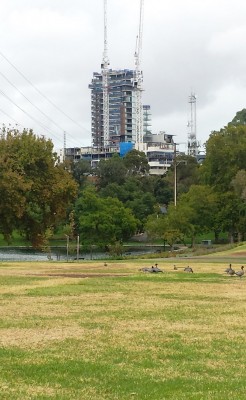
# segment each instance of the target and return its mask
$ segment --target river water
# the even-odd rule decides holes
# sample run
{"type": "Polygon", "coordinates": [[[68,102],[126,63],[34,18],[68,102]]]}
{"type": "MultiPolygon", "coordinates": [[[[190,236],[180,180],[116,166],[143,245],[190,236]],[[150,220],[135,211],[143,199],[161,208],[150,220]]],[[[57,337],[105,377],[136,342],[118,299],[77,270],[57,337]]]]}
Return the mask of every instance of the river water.
{"type": "MultiPolygon", "coordinates": [[[[5,249],[0,249],[0,261],[47,261],[48,259],[48,255],[42,252],[38,252],[31,249],[9,249],[3,248],[5,249]]],[[[56,257],[56,255],[51,253],[51,258],[56,257]]]]}
{"type": "MultiPolygon", "coordinates": [[[[31,249],[0,249],[0,261],[45,261],[49,260],[54,261],[68,261],[77,260],[77,254],[72,255],[70,254],[66,255],[66,249],[62,249],[58,251],[52,251],[48,254],[43,252],[39,252],[31,249]]],[[[94,253],[90,254],[88,253],[78,254],[78,259],[97,259],[109,257],[104,253],[94,253]]]]}
{"type": "MultiPolygon", "coordinates": [[[[103,252],[81,253],[77,255],[76,253],[72,254],[67,254],[66,248],[58,248],[52,249],[50,253],[40,252],[34,250],[30,248],[9,248],[5,247],[0,249],[0,262],[3,261],[45,261],[49,260],[56,261],[71,261],[82,260],[101,259],[110,258],[110,254],[103,252]]],[[[153,253],[153,248],[143,246],[142,248],[136,249],[126,250],[123,255],[139,255],[149,253],[153,253]]]]}

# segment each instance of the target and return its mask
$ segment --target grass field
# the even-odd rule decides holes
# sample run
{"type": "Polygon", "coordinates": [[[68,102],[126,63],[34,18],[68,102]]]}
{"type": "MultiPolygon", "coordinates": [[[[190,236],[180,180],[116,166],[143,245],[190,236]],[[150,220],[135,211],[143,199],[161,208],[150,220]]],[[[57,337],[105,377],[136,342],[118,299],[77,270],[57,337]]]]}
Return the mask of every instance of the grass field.
{"type": "MultiPolygon", "coordinates": [[[[0,398],[6,400],[50,399],[63,400],[147,400],[184,400],[246,400],[246,347],[245,343],[246,325],[246,276],[241,278],[227,276],[224,271],[228,264],[223,261],[213,261],[210,256],[209,260],[189,260],[195,274],[184,273],[183,269],[187,264],[186,260],[159,260],[159,267],[164,270],[164,274],[146,274],[139,271],[142,266],[151,266],[150,261],[108,262],[107,266],[102,262],[56,263],[52,262],[38,263],[0,263],[0,398]],[[173,270],[173,263],[177,264],[178,270],[173,270]]],[[[241,260],[235,259],[233,267],[240,269],[241,260]]]]}

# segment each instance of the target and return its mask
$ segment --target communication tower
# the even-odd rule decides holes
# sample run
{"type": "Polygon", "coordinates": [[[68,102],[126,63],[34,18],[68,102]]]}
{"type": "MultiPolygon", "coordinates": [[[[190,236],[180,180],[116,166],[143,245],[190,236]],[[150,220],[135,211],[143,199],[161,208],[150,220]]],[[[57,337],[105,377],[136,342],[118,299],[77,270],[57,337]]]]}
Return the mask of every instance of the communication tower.
{"type": "Polygon", "coordinates": [[[187,124],[188,128],[188,155],[195,156],[197,155],[198,145],[197,146],[196,129],[196,96],[193,92],[191,94],[188,101],[190,105],[190,119],[187,124]]]}

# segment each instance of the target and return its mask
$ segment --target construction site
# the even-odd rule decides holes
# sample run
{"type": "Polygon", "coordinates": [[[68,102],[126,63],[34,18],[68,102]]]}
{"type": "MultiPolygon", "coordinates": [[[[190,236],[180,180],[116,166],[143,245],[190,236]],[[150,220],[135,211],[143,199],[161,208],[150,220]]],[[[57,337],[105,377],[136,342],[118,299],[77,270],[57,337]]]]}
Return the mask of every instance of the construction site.
{"type": "MultiPolygon", "coordinates": [[[[103,51],[100,72],[94,72],[89,88],[91,92],[91,146],[70,148],[64,147],[61,153],[61,157],[76,161],[83,159],[90,161],[93,167],[101,160],[109,158],[116,153],[122,157],[129,151],[133,149],[144,152],[148,160],[150,168],[150,174],[159,175],[165,174],[179,151],[178,145],[175,141],[176,133],[168,134],[164,131],[156,133],[152,133],[151,105],[142,103],[142,95],[144,88],[142,65],[143,29],[144,9],[144,0],[139,1],[139,11],[138,28],[136,25],[136,44],[134,56],[135,69],[116,69],[110,68],[110,60],[108,52],[108,25],[107,12],[108,4],[107,0],[103,0],[103,9],[104,13],[103,51]]],[[[190,107],[190,118],[187,124],[188,129],[187,138],[187,155],[198,157],[198,144],[196,134],[196,95],[192,92],[188,100],[190,107]]]]}

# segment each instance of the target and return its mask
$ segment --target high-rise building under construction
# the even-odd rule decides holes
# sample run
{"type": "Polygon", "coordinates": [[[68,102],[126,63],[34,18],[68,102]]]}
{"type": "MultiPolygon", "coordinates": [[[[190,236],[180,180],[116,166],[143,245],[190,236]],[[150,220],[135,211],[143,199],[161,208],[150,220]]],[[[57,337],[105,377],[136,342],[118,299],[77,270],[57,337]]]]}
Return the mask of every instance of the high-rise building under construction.
{"type": "MultiPolygon", "coordinates": [[[[117,145],[120,142],[136,142],[136,90],[133,83],[134,81],[134,71],[128,69],[116,70],[108,69],[108,87],[109,109],[108,115],[109,121],[109,134],[107,146],[117,145]]],[[[89,87],[91,90],[91,121],[92,143],[93,147],[100,148],[105,147],[104,128],[103,92],[103,78],[102,73],[95,73],[93,75],[92,81],[89,87]]]]}

